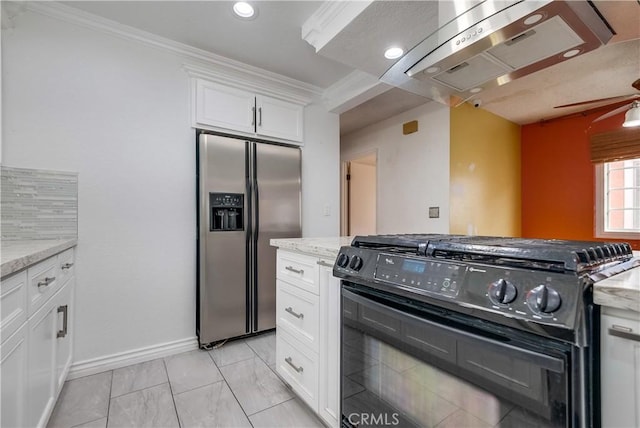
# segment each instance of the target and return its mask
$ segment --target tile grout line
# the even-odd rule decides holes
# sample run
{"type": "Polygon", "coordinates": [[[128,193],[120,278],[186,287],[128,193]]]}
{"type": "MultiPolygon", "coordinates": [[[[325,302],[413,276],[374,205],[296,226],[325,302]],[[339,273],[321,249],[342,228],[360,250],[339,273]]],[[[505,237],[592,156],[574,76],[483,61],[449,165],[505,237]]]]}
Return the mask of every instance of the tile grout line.
{"type": "MultiPolygon", "coordinates": [[[[239,402],[235,394],[228,383],[221,370],[220,371],[227,385],[238,402],[241,408],[249,420],[252,426],[253,426],[248,416],[254,416],[257,414],[292,400],[295,400],[295,395],[290,387],[285,383],[280,378],[277,374],[269,365],[249,343],[248,344],[245,339],[245,344],[252,350],[254,354],[254,358],[258,358],[261,362],[265,364],[270,371],[275,374],[278,381],[282,383],[288,390],[292,392],[293,396],[279,403],[274,404],[264,409],[262,409],[249,415],[247,414],[245,410],[239,402]]],[[[240,360],[222,367],[230,366],[242,362],[249,360],[247,359],[245,360],[240,360]]],[[[268,336],[266,334],[260,338],[265,338],[268,336]]],[[[273,334],[275,335],[275,331],[273,334]]],[[[214,362],[215,365],[215,359],[214,362]]]]}
{"type": "Polygon", "coordinates": [[[178,423],[178,427],[182,428],[182,422],[180,418],[180,416],[177,410],[177,406],[175,400],[175,396],[174,396],[170,378],[169,377],[168,370],[166,364],[166,362],[164,358],[162,358],[163,367],[164,367],[166,375],[167,375],[167,381],[169,385],[170,393],[174,407],[174,412],[176,416],[178,423]]]}
{"type": "Polygon", "coordinates": [[[106,418],[107,418],[105,426],[105,428],[108,428],[109,424],[109,420],[111,405],[111,394],[113,386],[113,370],[110,370],[110,375],[111,373],[110,380],[110,385],[108,399],[108,405],[106,418]]]}
{"type": "MultiPolygon", "coordinates": [[[[214,364],[220,373],[223,379],[222,380],[225,384],[231,393],[234,399],[240,408],[252,428],[254,427],[245,410],[239,401],[235,393],[227,381],[227,380],[222,371],[215,361],[212,354],[211,355],[211,350],[206,351],[209,355],[214,364]]],[[[249,346],[249,350],[250,348],[256,357],[257,355],[253,349],[250,347],[249,346]]],[[[240,362],[247,360],[242,360],[228,365],[227,366],[240,362]]],[[[248,346],[244,340],[242,341],[248,346]]]]}

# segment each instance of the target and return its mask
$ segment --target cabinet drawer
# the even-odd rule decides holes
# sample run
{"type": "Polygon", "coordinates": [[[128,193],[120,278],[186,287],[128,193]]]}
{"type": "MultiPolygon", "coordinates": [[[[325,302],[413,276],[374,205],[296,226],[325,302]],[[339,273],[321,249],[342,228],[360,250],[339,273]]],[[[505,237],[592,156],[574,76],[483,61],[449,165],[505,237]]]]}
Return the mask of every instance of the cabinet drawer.
{"type": "Polygon", "coordinates": [[[28,316],[34,314],[59,288],[61,283],[58,279],[59,273],[58,264],[56,255],[43,261],[31,267],[27,270],[28,280],[28,316]]]}
{"type": "Polygon", "coordinates": [[[318,408],[318,372],[317,355],[304,346],[293,337],[282,329],[278,327],[276,335],[276,369],[278,373],[292,388],[298,395],[302,399],[316,412],[318,408]]]}
{"type": "Polygon", "coordinates": [[[318,279],[319,281],[319,270],[316,258],[279,250],[277,260],[277,270],[276,277],[281,280],[317,295],[319,294],[318,279]]]}
{"type": "Polygon", "coordinates": [[[27,272],[26,270],[5,279],[0,283],[0,344],[11,335],[27,320],[27,272]]]}
{"type": "Polygon", "coordinates": [[[304,344],[312,349],[313,351],[318,352],[319,344],[319,297],[315,295],[278,280],[277,283],[277,326],[287,329],[291,333],[304,344]]]}
{"type": "Polygon", "coordinates": [[[75,271],[75,255],[74,248],[71,248],[63,252],[58,255],[59,277],[59,282],[62,286],[74,275],[75,271]]]}

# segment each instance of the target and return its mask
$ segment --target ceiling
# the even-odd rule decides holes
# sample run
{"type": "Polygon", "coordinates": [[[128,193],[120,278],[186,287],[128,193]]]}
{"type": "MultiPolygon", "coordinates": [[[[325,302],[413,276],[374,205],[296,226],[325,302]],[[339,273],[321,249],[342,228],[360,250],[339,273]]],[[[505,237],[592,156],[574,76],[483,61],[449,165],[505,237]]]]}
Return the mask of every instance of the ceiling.
{"type": "Polygon", "coordinates": [[[232,11],[233,1],[69,1],[63,3],[99,16],[155,34],[241,62],[324,88],[328,87],[351,72],[353,68],[316,54],[314,48],[301,39],[301,25],[322,5],[321,1],[257,1],[258,17],[249,21],[237,18],[232,11]]]}
{"type": "MultiPolygon", "coordinates": [[[[245,63],[326,89],[347,76],[356,68],[366,71],[368,63],[377,70],[385,66],[377,54],[378,46],[386,45],[388,40],[420,40],[416,31],[422,19],[426,19],[434,8],[434,1],[412,1],[374,2],[353,22],[359,25],[357,30],[347,28],[330,42],[320,56],[301,36],[302,25],[325,3],[320,1],[253,1],[258,9],[257,19],[241,20],[233,15],[230,1],[67,1],[66,5],[245,63]]],[[[640,3],[635,0],[595,0],[595,4],[617,33],[609,44],[594,51],[482,93],[482,108],[519,124],[530,123],[596,107],[598,104],[562,109],[553,109],[557,105],[634,93],[631,83],[640,76],[640,3]]],[[[429,101],[399,89],[391,89],[341,115],[341,135],[351,132],[429,101]]]]}

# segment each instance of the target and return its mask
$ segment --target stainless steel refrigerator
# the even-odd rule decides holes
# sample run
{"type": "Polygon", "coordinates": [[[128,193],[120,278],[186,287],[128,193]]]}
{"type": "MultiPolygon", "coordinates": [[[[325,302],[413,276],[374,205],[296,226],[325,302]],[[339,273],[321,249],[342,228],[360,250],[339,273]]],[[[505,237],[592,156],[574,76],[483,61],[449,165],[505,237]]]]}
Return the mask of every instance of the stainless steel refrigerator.
{"type": "Polygon", "coordinates": [[[292,238],[301,236],[301,153],[299,148],[258,142],[203,133],[198,134],[198,276],[197,331],[201,347],[221,340],[275,328],[276,316],[276,302],[276,249],[268,243],[273,238],[292,238]]]}

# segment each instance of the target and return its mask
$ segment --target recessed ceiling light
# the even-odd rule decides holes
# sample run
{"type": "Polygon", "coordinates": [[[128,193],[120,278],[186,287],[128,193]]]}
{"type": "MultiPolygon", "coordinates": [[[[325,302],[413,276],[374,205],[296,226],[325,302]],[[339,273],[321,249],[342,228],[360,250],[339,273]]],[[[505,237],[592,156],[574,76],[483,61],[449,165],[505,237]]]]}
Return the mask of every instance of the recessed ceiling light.
{"type": "Polygon", "coordinates": [[[396,47],[391,47],[386,50],[384,54],[385,58],[390,59],[394,59],[398,58],[402,56],[404,52],[402,48],[396,47]]]}
{"type": "Polygon", "coordinates": [[[478,87],[475,88],[471,89],[470,88],[470,92],[476,94],[474,93],[478,93],[482,91],[482,88],[478,87]]]}
{"type": "Polygon", "coordinates": [[[233,10],[236,15],[242,18],[249,18],[254,17],[255,11],[252,5],[243,1],[234,3],[233,10]]]}
{"type": "Polygon", "coordinates": [[[425,70],[425,73],[432,74],[436,73],[440,71],[440,67],[434,66],[432,67],[430,67],[425,70]]]}
{"type": "Polygon", "coordinates": [[[525,19],[524,22],[525,25],[532,25],[540,21],[543,17],[543,15],[541,14],[534,14],[525,19]]]}
{"type": "Polygon", "coordinates": [[[568,58],[575,56],[580,53],[580,50],[578,49],[573,49],[568,51],[563,54],[563,57],[568,58]]]}

